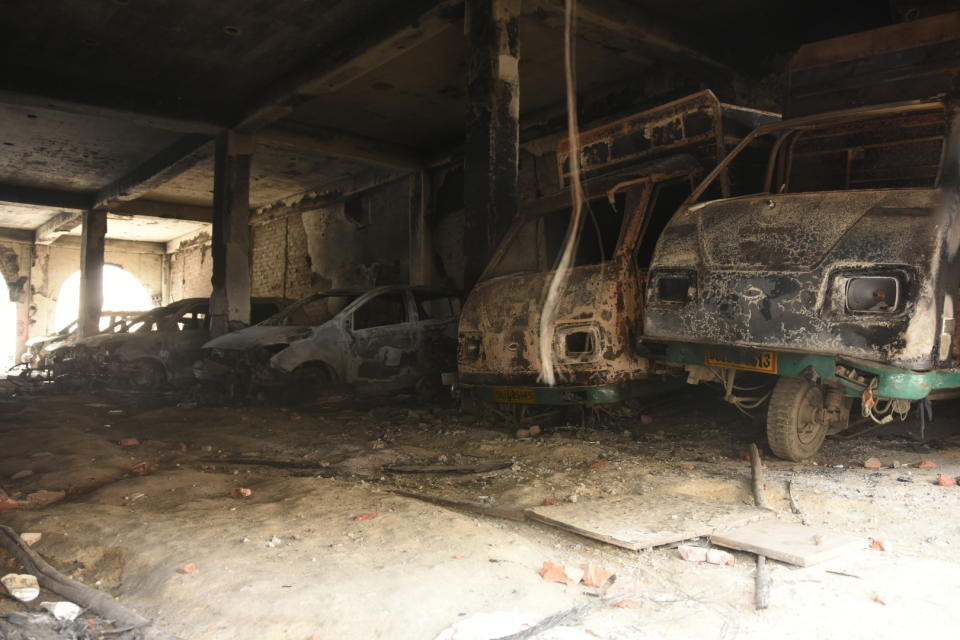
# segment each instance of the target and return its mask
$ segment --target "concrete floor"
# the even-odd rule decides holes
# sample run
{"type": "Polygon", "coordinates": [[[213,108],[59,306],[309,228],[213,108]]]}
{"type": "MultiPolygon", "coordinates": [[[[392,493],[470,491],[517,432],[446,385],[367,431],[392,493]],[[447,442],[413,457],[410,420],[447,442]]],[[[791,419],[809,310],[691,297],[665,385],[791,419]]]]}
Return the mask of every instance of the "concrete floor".
{"type": "MultiPolygon", "coordinates": [[[[435,638],[445,629],[479,614],[506,613],[534,620],[568,608],[597,602],[597,589],[543,581],[538,573],[544,561],[600,565],[615,573],[618,581],[637,580],[644,590],[639,608],[597,607],[545,638],[874,638],[955,630],[960,620],[954,601],[960,581],[960,488],[934,486],[938,474],[960,475],[956,406],[942,405],[925,443],[916,440],[917,424],[900,422],[854,440],[829,440],[815,460],[800,464],[768,459],[767,494],[780,519],[863,537],[864,548],[818,566],[802,569],[771,561],[771,606],[763,612],[754,610],[754,555],[737,552],[733,568],[682,561],[674,544],[636,553],[533,523],[508,521],[448,509],[393,494],[397,489],[503,507],[530,507],[546,500],[593,499],[642,493],[667,502],[693,495],[731,506],[752,503],[749,464],[740,458],[750,442],[762,442],[760,427],[702,389],[690,388],[644,413],[608,417],[609,429],[548,428],[537,438],[515,439],[515,425],[486,424],[447,405],[335,404],[305,412],[270,406],[238,408],[160,406],[126,400],[54,395],[12,397],[0,402],[0,486],[34,507],[0,512],[0,521],[18,530],[44,534],[35,549],[56,566],[72,568],[71,577],[105,590],[170,632],[188,639],[435,638]],[[467,464],[495,460],[513,461],[507,469],[475,474],[406,474],[384,471],[384,466],[414,463],[467,464]],[[228,464],[223,459],[247,456],[310,463],[311,470],[228,464]],[[803,515],[790,513],[786,482],[791,481],[803,515]],[[863,469],[863,460],[879,457],[885,469],[863,469]],[[936,470],[910,467],[923,458],[937,463],[936,470]],[[251,489],[249,498],[230,498],[234,487],[251,489]],[[132,470],[142,461],[156,471],[140,476],[132,470]],[[884,541],[885,551],[866,548],[871,538],[884,541]],[[119,446],[124,438],[137,438],[136,446],[119,446]],[[10,478],[24,469],[33,473],[16,481],[10,478]],[[196,572],[177,572],[192,563],[196,572]]],[[[448,636],[488,638],[504,635],[489,618],[482,634],[448,636]]],[[[21,603],[0,599],[0,613],[25,608],[21,603]]],[[[0,552],[3,573],[16,567],[0,552]]]]}

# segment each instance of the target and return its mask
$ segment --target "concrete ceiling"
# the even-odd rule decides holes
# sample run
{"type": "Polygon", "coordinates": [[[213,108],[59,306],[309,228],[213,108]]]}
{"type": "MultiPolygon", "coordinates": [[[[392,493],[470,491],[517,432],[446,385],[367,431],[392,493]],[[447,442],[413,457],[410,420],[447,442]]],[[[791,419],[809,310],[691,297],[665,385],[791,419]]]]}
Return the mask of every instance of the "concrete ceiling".
{"type": "MultiPolygon", "coordinates": [[[[42,10],[33,0],[7,0],[0,30],[0,202],[0,228],[34,229],[61,210],[99,206],[115,211],[118,193],[150,200],[154,217],[172,202],[206,208],[212,205],[211,137],[224,127],[269,121],[254,154],[251,201],[257,207],[386,165],[414,164],[462,143],[465,106],[464,34],[461,4],[455,0],[255,0],[240,3],[217,0],[44,0],[42,10]]],[[[785,54],[802,42],[877,27],[894,19],[888,3],[845,0],[771,3],[767,0],[580,0],[581,16],[601,15],[599,22],[582,19],[577,51],[578,87],[585,92],[654,76],[685,75],[707,87],[718,74],[708,66],[691,72],[691,62],[627,30],[655,29],[727,69],[754,77],[778,70],[785,54]]],[[[561,0],[525,0],[521,29],[521,114],[525,119],[563,103],[561,0]]],[[[158,223],[126,226],[114,219],[125,239],[157,239],[158,223]]],[[[125,213],[137,213],[138,200],[122,204],[125,213]]]]}
{"type": "MultiPolygon", "coordinates": [[[[107,232],[106,236],[108,239],[163,243],[194,233],[206,230],[210,231],[212,225],[206,223],[141,216],[126,216],[118,214],[108,214],[107,232]]],[[[77,227],[70,231],[65,235],[81,236],[81,228],[77,227]]]]}

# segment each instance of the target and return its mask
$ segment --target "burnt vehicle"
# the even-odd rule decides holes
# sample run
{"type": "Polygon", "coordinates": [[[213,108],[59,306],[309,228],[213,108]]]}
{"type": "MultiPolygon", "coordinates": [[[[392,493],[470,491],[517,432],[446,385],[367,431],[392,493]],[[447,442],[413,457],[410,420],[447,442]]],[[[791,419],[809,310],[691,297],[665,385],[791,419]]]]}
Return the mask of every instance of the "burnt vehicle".
{"type": "MultiPolygon", "coordinates": [[[[853,95],[848,87],[864,69],[876,82],[879,66],[850,53],[858,43],[851,38],[810,45],[798,53],[791,70],[795,118],[753,131],[703,182],[671,219],[657,246],[648,281],[643,345],[662,352],[665,362],[683,365],[692,381],[722,382],[727,399],[742,407],[759,407],[768,397],[767,434],[771,450],[782,459],[801,460],[817,452],[826,436],[846,429],[856,399],[863,417],[882,423],[906,415],[915,402],[927,416],[930,400],[960,390],[960,338],[957,334],[956,313],[960,283],[958,177],[960,115],[953,100],[924,100],[815,113],[816,104],[837,106],[853,95]],[[761,187],[719,199],[714,188],[728,165],[757,145],[770,147],[761,187]],[[820,87],[800,86],[805,74],[819,73],[820,87]],[[738,372],[750,372],[754,379],[737,381],[738,372]],[[757,385],[752,394],[739,385],[757,385]]],[[[924,25],[910,23],[869,39],[871,57],[881,42],[892,51],[918,49],[898,38],[924,32],[924,25]]],[[[960,63],[954,57],[953,66],[937,61],[938,75],[916,69],[925,91],[938,76],[949,87],[960,63]]],[[[910,74],[899,68],[885,91],[908,96],[910,74]]],[[[953,50],[960,39],[960,20],[954,15],[952,32],[953,50]]],[[[924,36],[921,47],[940,46],[924,36]]]]}
{"type": "MultiPolygon", "coordinates": [[[[758,124],[780,119],[774,114],[723,104],[708,90],[581,134],[579,152],[587,200],[568,280],[558,301],[551,344],[556,386],[541,383],[540,324],[546,290],[554,275],[571,219],[569,142],[561,142],[557,152],[560,175],[567,189],[524,205],[466,302],[460,321],[458,367],[459,389],[468,403],[591,406],[619,402],[633,395],[650,373],[649,360],[633,346],[642,329],[643,295],[648,265],[660,232],[706,170],[716,165],[739,139],[758,124]]],[[[733,172],[725,172],[720,192],[729,193],[733,172]]]]}
{"type": "MultiPolygon", "coordinates": [[[[91,336],[53,352],[51,366],[53,379],[70,384],[93,384],[114,388],[129,388],[137,390],[156,390],[193,383],[193,363],[200,357],[202,345],[210,339],[209,324],[209,298],[188,298],[141,314],[131,319],[119,331],[91,336]]],[[[283,299],[251,299],[251,320],[260,321],[274,314],[285,306],[283,299]]]]}
{"type": "Polygon", "coordinates": [[[366,290],[331,290],[312,294],[257,325],[216,338],[203,345],[205,358],[195,366],[195,377],[209,385],[217,386],[235,397],[251,395],[259,391],[278,390],[290,401],[313,398],[335,387],[346,386],[361,394],[387,394],[412,391],[428,396],[440,388],[441,374],[454,371],[456,364],[456,335],[460,301],[457,293],[445,289],[422,286],[393,285],[366,290]]]}
{"type": "MultiPolygon", "coordinates": [[[[33,371],[43,374],[52,374],[53,352],[63,347],[71,345],[77,341],[78,320],[74,321],[57,332],[49,335],[35,337],[26,342],[27,349],[21,357],[22,373],[29,375],[33,371]]],[[[131,319],[144,313],[143,311],[103,311],[100,316],[99,327],[99,333],[113,333],[121,331],[131,319]]]]}

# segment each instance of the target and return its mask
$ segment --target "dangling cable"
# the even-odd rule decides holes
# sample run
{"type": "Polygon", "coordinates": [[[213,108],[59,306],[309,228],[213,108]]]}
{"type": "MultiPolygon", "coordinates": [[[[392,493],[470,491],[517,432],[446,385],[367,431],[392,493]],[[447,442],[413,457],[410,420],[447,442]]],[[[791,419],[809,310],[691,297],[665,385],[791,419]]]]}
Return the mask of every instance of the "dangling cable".
{"type": "Polygon", "coordinates": [[[557,383],[553,363],[553,347],[554,329],[553,324],[560,292],[566,282],[567,274],[580,233],[584,195],[580,169],[580,140],[577,119],[577,110],[574,71],[574,49],[576,0],[565,0],[564,59],[565,73],[568,135],[570,142],[570,155],[572,210],[561,259],[550,282],[544,301],[539,330],[540,382],[552,387],[557,383]]]}

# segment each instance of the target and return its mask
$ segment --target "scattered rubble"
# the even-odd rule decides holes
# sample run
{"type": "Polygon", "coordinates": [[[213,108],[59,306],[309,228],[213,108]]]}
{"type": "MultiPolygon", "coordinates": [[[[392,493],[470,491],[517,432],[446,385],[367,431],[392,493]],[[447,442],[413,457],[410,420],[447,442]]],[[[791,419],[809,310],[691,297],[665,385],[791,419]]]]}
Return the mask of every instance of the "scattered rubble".
{"type": "Polygon", "coordinates": [[[692,562],[707,562],[713,564],[729,566],[734,566],[736,561],[735,555],[719,549],[686,545],[679,545],[678,550],[683,559],[692,562]]]}
{"type": "Polygon", "coordinates": [[[881,469],[883,466],[882,462],[876,458],[870,458],[863,462],[863,467],[867,469],[881,469]]]}
{"type": "Polygon", "coordinates": [[[237,499],[247,498],[252,496],[252,490],[248,488],[235,487],[231,489],[230,494],[232,498],[237,499]]]}
{"type": "Polygon", "coordinates": [[[122,447],[135,447],[141,445],[140,441],[137,438],[129,437],[128,438],[124,438],[119,441],[119,445],[122,447]]]}
{"type": "Polygon", "coordinates": [[[937,479],[936,484],[940,486],[947,487],[957,486],[957,481],[954,477],[944,474],[940,474],[937,479]]]}
{"type": "Polygon", "coordinates": [[[20,538],[29,546],[33,546],[38,543],[39,543],[42,538],[42,534],[38,532],[24,532],[20,534],[20,538]]]}
{"type": "Polygon", "coordinates": [[[199,570],[197,565],[194,563],[189,563],[182,567],[177,569],[177,573],[187,575],[196,573],[199,570]]]}
{"type": "Polygon", "coordinates": [[[55,602],[41,602],[40,606],[49,612],[59,621],[72,621],[76,619],[81,612],[81,608],[77,605],[71,602],[63,601],[55,602]]]}

